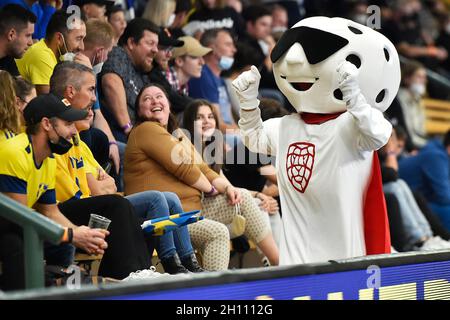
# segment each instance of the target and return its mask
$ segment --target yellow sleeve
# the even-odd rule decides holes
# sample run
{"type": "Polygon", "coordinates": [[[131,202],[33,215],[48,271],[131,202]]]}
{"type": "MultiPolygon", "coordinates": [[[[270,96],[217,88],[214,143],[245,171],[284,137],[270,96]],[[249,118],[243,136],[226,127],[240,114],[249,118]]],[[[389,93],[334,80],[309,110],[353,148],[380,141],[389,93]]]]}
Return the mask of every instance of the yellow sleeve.
{"type": "Polygon", "coordinates": [[[55,155],[57,171],[56,169],[56,188],[55,186],[56,193],[56,197],[58,202],[63,202],[70,199],[74,197],[78,198],[82,198],[83,196],[87,196],[90,194],[84,195],[79,185],[80,181],[77,185],[77,177],[73,176],[69,168],[69,164],[68,153],[63,155],[55,155]]]}
{"type": "Polygon", "coordinates": [[[103,171],[102,167],[100,165],[96,160],[93,155],[91,150],[90,149],[84,142],[80,140],[80,145],[85,167],[86,174],[90,173],[91,174],[93,175],[95,179],[98,179],[99,173],[98,169],[100,169],[103,171]]]}
{"type": "Polygon", "coordinates": [[[15,148],[10,148],[11,145],[9,143],[8,147],[4,147],[0,148],[0,174],[15,177],[22,180],[26,182],[28,181],[28,162],[23,158],[21,153],[18,153],[15,148]]]}

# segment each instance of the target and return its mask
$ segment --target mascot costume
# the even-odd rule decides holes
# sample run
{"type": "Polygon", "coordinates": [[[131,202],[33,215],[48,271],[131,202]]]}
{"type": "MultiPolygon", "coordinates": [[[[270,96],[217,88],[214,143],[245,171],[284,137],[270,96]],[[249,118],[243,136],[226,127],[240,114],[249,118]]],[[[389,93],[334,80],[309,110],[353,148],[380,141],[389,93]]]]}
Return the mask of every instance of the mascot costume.
{"type": "Polygon", "coordinates": [[[251,151],[276,156],[277,177],[283,215],[280,243],[280,265],[319,262],[373,254],[390,253],[390,240],[388,220],[382,186],[380,169],[376,151],[388,142],[393,128],[382,114],[390,105],[397,93],[400,82],[399,58],[394,45],[383,35],[365,26],[343,18],[311,17],[301,21],[285,32],[271,53],[274,76],[278,87],[298,112],[287,116],[262,122],[259,109],[258,90],[260,76],[257,68],[253,66],[232,82],[240,101],[241,115],[239,123],[244,142],[251,151]]]}

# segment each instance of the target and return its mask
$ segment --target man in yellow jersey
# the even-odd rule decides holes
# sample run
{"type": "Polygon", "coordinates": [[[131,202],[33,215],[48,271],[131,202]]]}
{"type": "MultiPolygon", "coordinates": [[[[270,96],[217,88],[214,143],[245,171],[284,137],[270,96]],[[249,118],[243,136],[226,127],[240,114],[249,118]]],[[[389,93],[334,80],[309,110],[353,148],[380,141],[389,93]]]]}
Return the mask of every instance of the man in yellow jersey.
{"type": "MultiPolygon", "coordinates": [[[[56,163],[53,154],[65,154],[73,145],[69,142],[77,132],[73,122],[86,117],[86,111],[73,109],[68,101],[52,94],[47,94],[33,99],[24,110],[24,116],[27,126],[27,132],[20,134],[15,137],[4,142],[0,151],[0,192],[22,204],[37,211],[66,228],[66,232],[61,240],[62,245],[58,246],[47,245],[45,249],[45,258],[48,264],[55,264],[67,266],[73,262],[73,248],[69,243],[89,253],[103,254],[108,245],[104,239],[108,232],[104,230],[92,229],[85,226],[76,226],[63,215],[56,204],[55,185],[56,163]]],[[[16,227],[5,220],[0,220],[0,234],[20,234],[16,227]]],[[[23,265],[16,265],[16,273],[23,269],[23,265]]],[[[21,245],[16,243],[17,251],[21,251],[21,245]]],[[[2,243],[0,247],[5,248],[8,244],[2,243]]],[[[0,258],[5,259],[0,253],[0,258]]],[[[10,252],[10,256],[15,254],[10,252]]]]}
{"type": "Polygon", "coordinates": [[[49,93],[49,81],[55,66],[60,60],[67,61],[76,61],[91,66],[89,59],[84,55],[79,52],[85,49],[83,40],[86,35],[86,27],[84,22],[79,18],[74,18],[63,10],[55,12],[51,18],[48,25],[45,38],[36,43],[30,47],[21,59],[16,60],[17,67],[21,76],[35,85],[38,94],[49,93]]]}

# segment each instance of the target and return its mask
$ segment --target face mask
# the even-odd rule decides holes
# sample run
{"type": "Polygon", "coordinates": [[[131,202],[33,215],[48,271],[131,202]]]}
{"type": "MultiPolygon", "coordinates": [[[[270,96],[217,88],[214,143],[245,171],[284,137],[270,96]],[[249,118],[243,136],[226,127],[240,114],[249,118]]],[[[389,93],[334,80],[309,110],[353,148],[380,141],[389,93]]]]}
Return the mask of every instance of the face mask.
{"type": "Polygon", "coordinates": [[[286,31],[287,29],[287,27],[281,26],[277,26],[272,28],[272,33],[281,33],[286,31]]]}
{"type": "Polygon", "coordinates": [[[167,23],[167,27],[170,27],[173,23],[175,20],[176,16],[175,14],[171,14],[168,19],[167,23]]]}
{"type": "Polygon", "coordinates": [[[92,62],[91,63],[93,67],[93,71],[95,75],[98,75],[101,71],[104,64],[104,62],[100,62],[96,64],[95,61],[96,63],[96,58],[97,54],[93,56],[95,57],[94,58],[92,62]]]}
{"type": "Polygon", "coordinates": [[[234,62],[234,58],[230,57],[222,56],[220,59],[219,64],[219,68],[222,70],[226,70],[230,69],[234,62]]]}
{"type": "Polygon", "coordinates": [[[93,66],[93,72],[96,74],[94,75],[98,75],[101,71],[104,64],[104,62],[101,62],[93,66]]]}
{"type": "Polygon", "coordinates": [[[72,143],[71,143],[59,135],[57,131],[54,129],[56,133],[58,136],[58,141],[55,143],[50,140],[48,140],[48,144],[50,149],[52,153],[60,155],[62,155],[68,152],[72,146],[72,143]]]}
{"type": "Polygon", "coordinates": [[[66,54],[60,56],[60,60],[63,61],[73,61],[76,54],[71,52],[67,52],[66,54]]]}
{"type": "Polygon", "coordinates": [[[69,51],[66,45],[64,36],[61,33],[62,37],[63,43],[66,53],[63,55],[62,55],[60,50],[58,46],[58,50],[60,54],[60,60],[63,61],[73,61],[76,54],[69,51]]]}
{"type": "Polygon", "coordinates": [[[426,90],[425,85],[420,83],[414,83],[410,85],[410,90],[415,97],[419,98],[423,96],[426,90]]]}

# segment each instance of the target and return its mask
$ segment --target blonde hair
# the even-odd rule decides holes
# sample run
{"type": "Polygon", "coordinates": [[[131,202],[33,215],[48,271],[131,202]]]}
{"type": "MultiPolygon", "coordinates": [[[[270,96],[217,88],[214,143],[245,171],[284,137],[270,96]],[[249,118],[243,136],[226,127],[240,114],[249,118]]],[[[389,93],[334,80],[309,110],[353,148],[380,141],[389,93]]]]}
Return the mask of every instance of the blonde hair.
{"type": "Polygon", "coordinates": [[[167,21],[171,14],[175,13],[176,5],[176,0],[153,0],[148,2],[147,3],[142,18],[149,20],[155,24],[160,27],[170,27],[167,25],[167,21]]]}
{"type": "Polygon", "coordinates": [[[108,22],[97,19],[91,19],[86,22],[86,36],[84,39],[85,46],[89,47],[93,47],[96,45],[103,46],[107,48],[112,46],[115,35],[113,28],[108,22]]]}
{"type": "Polygon", "coordinates": [[[14,86],[14,80],[8,72],[4,71],[0,71],[0,130],[9,130],[15,133],[19,133],[20,129],[20,114],[18,109],[16,105],[16,98],[14,86]]]}

